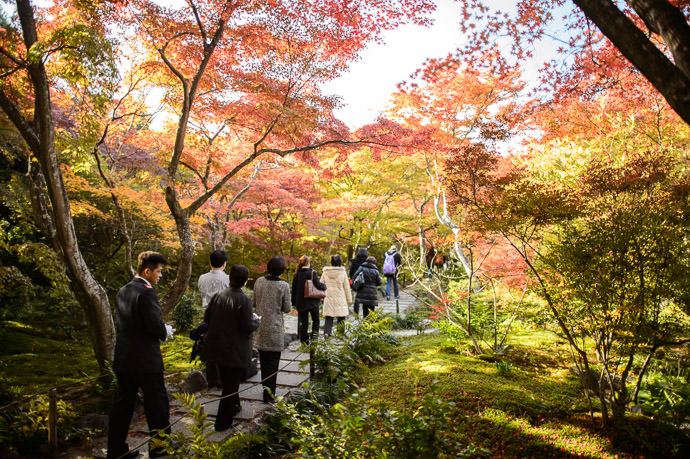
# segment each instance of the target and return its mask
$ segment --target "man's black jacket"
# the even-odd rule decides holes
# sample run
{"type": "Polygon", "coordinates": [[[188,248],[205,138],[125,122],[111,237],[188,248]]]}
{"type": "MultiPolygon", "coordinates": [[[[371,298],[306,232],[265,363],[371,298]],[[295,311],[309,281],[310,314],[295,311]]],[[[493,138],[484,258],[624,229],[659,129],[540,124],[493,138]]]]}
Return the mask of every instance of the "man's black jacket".
{"type": "Polygon", "coordinates": [[[161,317],[161,310],[155,289],[149,285],[141,278],[135,278],[120,289],[116,297],[115,311],[116,315],[117,335],[114,359],[114,370],[134,374],[162,373],[164,369],[160,347],[160,340],[166,340],[166,329],[161,317]]]}

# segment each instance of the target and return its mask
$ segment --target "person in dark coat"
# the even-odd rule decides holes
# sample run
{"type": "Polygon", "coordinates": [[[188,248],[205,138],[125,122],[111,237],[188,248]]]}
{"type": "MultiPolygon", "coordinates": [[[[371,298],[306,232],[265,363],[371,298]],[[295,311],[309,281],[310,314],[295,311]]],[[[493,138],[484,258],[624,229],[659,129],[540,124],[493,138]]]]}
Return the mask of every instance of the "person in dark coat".
{"type": "MultiPolygon", "coordinates": [[[[350,265],[349,274],[349,278],[351,281],[354,279],[354,275],[361,265],[366,262],[368,256],[368,252],[366,248],[360,247],[355,258],[351,260],[350,265]]],[[[353,307],[355,315],[358,316],[359,312],[359,305],[356,301],[353,307]]]]}
{"type": "Polygon", "coordinates": [[[349,278],[352,279],[354,278],[354,274],[361,265],[366,262],[368,256],[368,252],[366,248],[360,247],[355,258],[351,260],[350,265],[349,274],[349,278]]]}
{"type": "MultiPolygon", "coordinates": [[[[143,392],[145,413],[150,433],[162,429],[170,434],[169,417],[169,401],[163,378],[164,368],[160,347],[160,342],[172,334],[172,328],[165,325],[161,319],[161,310],[156,291],[153,287],[161,279],[163,268],[167,263],[164,256],[156,252],[149,251],[140,253],[138,259],[137,274],[134,279],[118,291],[115,301],[115,311],[117,331],[113,367],[117,380],[117,387],[109,419],[107,459],[139,457],[138,450],[130,451],[126,441],[128,431],[139,389],[143,392]]],[[[149,447],[149,457],[159,457],[165,454],[149,447]]]]}
{"type": "Polygon", "coordinates": [[[304,285],[307,280],[311,279],[316,287],[325,291],[327,287],[320,281],[317,272],[310,268],[310,258],[305,255],[300,257],[296,273],[293,278],[291,294],[292,305],[298,310],[298,335],[301,342],[308,344],[311,338],[318,336],[319,328],[319,307],[322,299],[304,297],[304,285]],[[308,324],[310,315],[312,322],[312,336],[308,336],[308,324]]]}
{"type": "Polygon", "coordinates": [[[233,418],[241,409],[238,391],[240,383],[251,363],[252,351],[252,332],[260,326],[260,317],[252,312],[252,301],[241,291],[249,276],[249,269],[242,265],[233,265],[230,269],[230,286],[213,296],[204,315],[204,321],[209,326],[202,354],[202,360],[217,364],[223,386],[222,396],[216,417],[215,430],[222,431],[231,427],[233,418]]]}
{"type": "Polygon", "coordinates": [[[382,283],[381,277],[376,265],[376,259],[372,255],[366,258],[366,262],[361,265],[355,273],[354,278],[356,278],[361,271],[363,273],[364,283],[362,287],[356,292],[355,304],[362,304],[363,316],[365,318],[369,315],[370,311],[373,311],[378,304],[378,293],[377,286],[381,285],[382,283]]]}

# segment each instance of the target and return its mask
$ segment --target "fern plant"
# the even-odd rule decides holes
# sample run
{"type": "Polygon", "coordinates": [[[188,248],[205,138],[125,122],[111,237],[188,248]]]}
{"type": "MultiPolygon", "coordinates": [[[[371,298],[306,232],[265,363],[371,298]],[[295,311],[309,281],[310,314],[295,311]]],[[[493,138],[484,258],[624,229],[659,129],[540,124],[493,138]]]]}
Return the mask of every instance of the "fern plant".
{"type": "Polygon", "coordinates": [[[186,425],[188,432],[179,431],[169,434],[159,431],[159,436],[151,440],[154,447],[161,449],[173,457],[189,459],[200,459],[234,457],[236,452],[246,446],[254,436],[249,434],[239,433],[222,441],[212,441],[208,438],[215,433],[212,422],[207,419],[207,415],[201,403],[191,394],[179,393],[173,395],[190,413],[192,422],[186,425]]]}

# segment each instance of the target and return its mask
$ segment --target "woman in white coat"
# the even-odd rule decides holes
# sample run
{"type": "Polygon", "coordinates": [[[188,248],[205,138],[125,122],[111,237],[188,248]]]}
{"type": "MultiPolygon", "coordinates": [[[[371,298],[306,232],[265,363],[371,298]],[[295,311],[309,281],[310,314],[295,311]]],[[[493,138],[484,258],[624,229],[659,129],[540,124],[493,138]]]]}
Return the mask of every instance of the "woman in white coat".
{"type": "Polygon", "coordinates": [[[323,313],[325,317],[324,334],[327,337],[331,335],[334,317],[337,318],[339,323],[343,322],[347,316],[349,311],[348,307],[353,301],[346,269],[343,266],[341,255],[336,254],[331,257],[331,266],[324,267],[320,281],[327,285],[326,294],[324,300],[323,313]]]}

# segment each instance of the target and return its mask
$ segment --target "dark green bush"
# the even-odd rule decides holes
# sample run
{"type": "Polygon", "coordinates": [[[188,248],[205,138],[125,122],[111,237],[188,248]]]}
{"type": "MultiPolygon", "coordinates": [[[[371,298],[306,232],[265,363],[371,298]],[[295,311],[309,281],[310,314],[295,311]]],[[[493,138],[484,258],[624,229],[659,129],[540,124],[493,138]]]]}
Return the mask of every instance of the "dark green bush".
{"type": "Polygon", "coordinates": [[[198,293],[194,290],[188,289],[174,309],[172,315],[172,319],[178,332],[189,330],[197,325],[202,315],[202,311],[199,305],[199,300],[198,293]]]}
{"type": "Polygon", "coordinates": [[[393,458],[457,456],[459,452],[466,450],[465,445],[458,444],[456,440],[445,433],[455,407],[453,402],[446,402],[433,396],[418,400],[408,408],[404,407],[400,410],[391,410],[382,405],[373,405],[361,404],[358,393],[354,393],[346,404],[335,404],[326,416],[316,417],[295,416],[295,413],[286,408],[282,413],[289,418],[289,424],[294,426],[295,435],[290,441],[297,446],[299,456],[304,457],[322,458],[329,457],[389,457],[393,458]]]}

